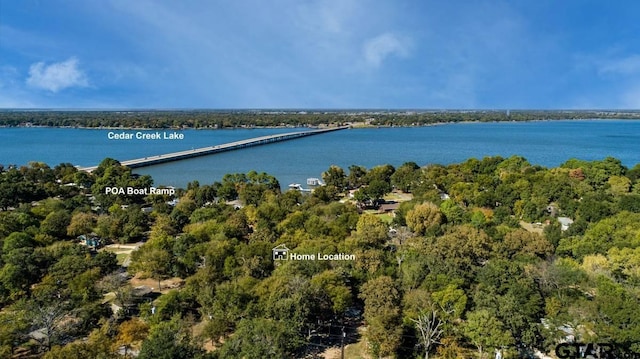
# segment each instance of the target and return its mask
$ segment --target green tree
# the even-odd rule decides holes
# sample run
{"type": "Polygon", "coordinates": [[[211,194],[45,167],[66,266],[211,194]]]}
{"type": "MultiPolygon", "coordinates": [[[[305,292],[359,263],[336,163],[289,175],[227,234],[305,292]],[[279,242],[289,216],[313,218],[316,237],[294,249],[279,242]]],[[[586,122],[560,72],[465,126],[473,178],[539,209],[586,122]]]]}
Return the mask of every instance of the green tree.
{"type": "Polygon", "coordinates": [[[254,319],[243,319],[238,323],[238,327],[235,333],[224,345],[220,350],[220,358],[289,358],[294,357],[294,355],[303,342],[298,332],[294,329],[297,326],[289,322],[260,318],[254,319]]]}
{"type": "Polygon", "coordinates": [[[342,315],[351,304],[352,300],[351,288],[346,285],[345,273],[341,273],[335,270],[328,270],[314,276],[310,282],[312,294],[314,293],[316,304],[322,312],[328,312],[332,315],[342,315]]]}
{"type": "Polygon", "coordinates": [[[248,235],[250,231],[250,227],[248,221],[247,214],[243,211],[237,211],[230,214],[226,220],[223,226],[223,230],[226,237],[231,238],[236,238],[240,239],[244,238],[248,235]]]}
{"type": "Polygon", "coordinates": [[[621,195],[625,194],[629,192],[631,188],[631,181],[629,178],[622,176],[612,176],[608,179],[607,183],[610,187],[609,189],[612,194],[617,195],[621,195]]]}
{"type": "Polygon", "coordinates": [[[302,327],[308,320],[311,316],[312,308],[315,304],[311,302],[313,297],[309,280],[299,275],[288,276],[282,275],[273,275],[266,279],[256,288],[256,292],[259,297],[259,302],[265,317],[279,320],[283,320],[293,323],[297,323],[297,328],[302,327]]]}
{"type": "Polygon", "coordinates": [[[488,350],[501,348],[503,346],[509,346],[515,343],[509,332],[504,329],[504,324],[485,309],[480,309],[470,312],[467,317],[467,320],[464,326],[464,334],[478,350],[478,357],[481,359],[486,357],[485,355],[488,350]]]}
{"type": "Polygon", "coordinates": [[[325,182],[326,186],[332,186],[336,188],[338,192],[342,192],[346,188],[347,182],[347,178],[345,173],[343,169],[338,166],[332,165],[327,171],[323,172],[322,177],[323,181],[325,182]]]}
{"type": "Polygon", "coordinates": [[[171,266],[171,254],[165,250],[157,248],[141,248],[132,253],[132,261],[130,269],[135,272],[142,272],[146,275],[154,279],[158,280],[158,290],[161,290],[161,280],[167,278],[170,272],[171,266]]]}
{"type": "MultiPolygon", "coordinates": [[[[7,211],[11,207],[17,206],[20,202],[20,189],[18,183],[19,182],[0,181],[0,207],[3,211],[7,211]]],[[[2,177],[9,177],[6,175],[2,177]]]]}
{"type": "Polygon", "coordinates": [[[370,184],[375,181],[384,182],[390,184],[391,180],[391,176],[395,173],[395,169],[392,165],[387,164],[385,165],[377,166],[372,168],[366,173],[365,177],[366,183],[370,184]]]}
{"type": "Polygon", "coordinates": [[[387,242],[389,238],[387,225],[377,216],[369,214],[365,214],[360,217],[356,225],[356,229],[347,241],[347,245],[353,248],[357,247],[362,248],[380,248],[387,242]]]}
{"type": "Polygon", "coordinates": [[[117,359],[122,357],[111,350],[112,340],[106,332],[109,329],[99,328],[91,332],[91,333],[86,341],[70,343],[63,346],[55,346],[48,352],[44,355],[43,359],[117,359]]]}
{"type": "Polygon", "coordinates": [[[457,224],[462,224],[464,221],[465,212],[463,208],[462,208],[451,199],[446,199],[448,200],[443,201],[440,206],[440,210],[445,217],[447,222],[457,224]]]}
{"type": "Polygon", "coordinates": [[[27,340],[27,334],[30,324],[27,311],[25,309],[18,306],[13,306],[9,307],[5,307],[0,314],[0,357],[4,357],[9,358],[13,357],[15,346],[27,340]]]}
{"type": "Polygon", "coordinates": [[[37,260],[37,256],[34,253],[35,242],[31,236],[25,233],[19,232],[14,232],[5,239],[2,248],[2,261],[4,265],[0,270],[0,294],[15,300],[30,292],[31,286],[39,280],[42,271],[37,260]]]}
{"type": "Polygon", "coordinates": [[[33,217],[32,213],[28,212],[16,211],[11,211],[9,212],[0,212],[0,240],[5,237],[14,232],[24,232],[27,228],[32,227],[34,228],[38,226],[38,221],[33,217]]]}
{"type": "Polygon", "coordinates": [[[490,256],[491,250],[491,242],[489,236],[483,231],[467,225],[454,227],[443,235],[430,242],[426,243],[422,249],[425,256],[427,256],[431,270],[437,274],[446,274],[454,277],[471,279],[476,271],[486,263],[490,256]]]}
{"type": "Polygon", "coordinates": [[[202,306],[201,311],[203,315],[207,320],[204,334],[214,342],[231,334],[236,328],[238,324],[243,318],[248,316],[248,311],[255,302],[254,290],[257,280],[250,277],[243,277],[231,282],[224,282],[216,286],[215,291],[211,290],[209,283],[204,283],[203,289],[198,292],[197,297],[198,303],[202,306]]]}
{"type": "Polygon", "coordinates": [[[125,188],[129,187],[136,188],[148,188],[152,185],[152,181],[151,177],[147,175],[137,177],[133,175],[130,168],[121,165],[117,160],[106,158],[99,165],[92,173],[96,178],[95,182],[91,187],[92,194],[96,198],[96,202],[101,206],[103,210],[109,208],[115,204],[121,205],[124,204],[143,203],[144,199],[144,195],[140,194],[132,195],[127,194],[121,195],[106,193],[107,187],[125,188]]]}
{"type": "Polygon", "coordinates": [[[558,252],[561,254],[569,253],[577,258],[581,258],[586,255],[591,254],[605,254],[609,249],[614,247],[621,248],[633,248],[640,247],[640,214],[636,213],[632,213],[624,211],[610,217],[601,220],[589,227],[583,236],[570,237],[562,239],[558,247],[558,252]]]}
{"type": "Polygon", "coordinates": [[[539,346],[539,327],[533,323],[538,323],[543,314],[544,302],[536,282],[525,271],[519,262],[502,259],[493,259],[479,271],[477,277],[478,285],[474,293],[474,302],[477,306],[487,310],[502,322],[519,344],[531,347],[539,346]]]}
{"type": "Polygon", "coordinates": [[[142,341],[146,339],[149,332],[149,325],[137,318],[134,318],[122,323],[118,327],[118,333],[115,339],[115,345],[124,347],[124,355],[127,356],[128,352],[132,347],[142,343],[142,341]]]}
{"type": "Polygon", "coordinates": [[[435,234],[438,232],[439,228],[443,221],[443,216],[439,209],[435,204],[427,202],[416,206],[407,212],[406,219],[407,226],[415,233],[419,235],[431,234],[435,234]]]}
{"type": "Polygon", "coordinates": [[[388,182],[375,179],[370,182],[368,186],[364,188],[366,194],[368,198],[375,199],[381,199],[388,193],[392,191],[391,186],[388,182]]]}
{"type": "Polygon", "coordinates": [[[314,189],[312,193],[312,196],[317,199],[324,203],[329,203],[336,200],[340,198],[342,192],[335,187],[336,186],[332,186],[326,185],[328,186],[321,186],[314,189]]]}
{"type": "Polygon", "coordinates": [[[151,329],[149,335],[143,343],[138,358],[141,359],[190,359],[202,357],[202,350],[191,344],[190,332],[183,322],[174,317],[171,321],[159,323],[151,329]]]}
{"type": "Polygon", "coordinates": [[[501,173],[515,173],[522,172],[526,168],[532,165],[523,157],[514,155],[506,159],[498,164],[496,170],[501,173]]]}
{"type": "MultiPolygon", "coordinates": [[[[33,248],[36,244],[33,237],[26,233],[22,232],[14,232],[4,239],[2,243],[2,256],[8,258],[11,252],[15,250],[26,248],[33,248]]],[[[6,263],[6,258],[4,259],[6,263]]]]}
{"type": "Polygon", "coordinates": [[[442,289],[434,292],[431,295],[433,302],[437,304],[442,311],[445,319],[461,318],[464,314],[466,309],[468,299],[464,290],[459,288],[456,284],[451,283],[442,289]]]}
{"type": "MultiPolygon", "coordinates": [[[[640,334],[640,299],[638,295],[620,285],[615,283],[609,279],[601,277],[597,280],[597,295],[595,299],[597,308],[597,314],[595,319],[596,325],[596,333],[601,340],[622,343],[626,345],[637,343],[637,339],[640,334]]],[[[633,349],[636,353],[640,352],[640,348],[636,345],[633,349]]]]}
{"type": "Polygon", "coordinates": [[[87,304],[99,298],[98,294],[95,287],[95,283],[101,278],[100,268],[91,268],[72,278],[68,283],[68,287],[71,299],[76,303],[87,304]]]}
{"type": "Polygon", "coordinates": [[[134,240],[142,238],[148,228],[147,217],[142,211],[140,205],[131,205],[122,212],[118,212],[118,221],[122,226],[122,233],[121,242],[130,242],[134,240]]]}
{"type": "Polygon", "coordinates": [[[622,196],[618,198],[618,207],[620,211],[627,211],[636,213],[640,213],[640,195],[636,194],[627,194],[629,195],[622,196]]]}
{"type": "Polygon", "coordinates": [[[67,228],[67,234],[72,237],[76,237],[82,235],[88,236],[93,230],[97,222],[96,216],[92,214],[83,212],[78,212],[72,216],[69,226],[67,228]]]}
{"type": "Polygon", "coordinates": [[[349,166],[349,173],[347,178],[348,188],[353,189],[357,189],[366,184],[365,178],[367,171],[365,167],[355,165],[349,166]]]}
{"type": "Polygon", "coordinates": [[[67,234],[67,228],[71,222],[71,217],[67,211],[63,210],[59,210],[48,214],[46,218],[41,222],[40,229],[42,233],[47,234],[60,239],[65,238],[67,234]]]}
{"type": "Polygon", "coordinates": [[[391,176],[391,184],[396,188],[406,193],[411,192],[413,186],[418,182],[420,173],[420,167],[414,162],[406,162],[399,167],[391,176]]]}
{"type": "Polygon", "coordinates": [[[532,258],[539,257],[544,259],[552,254],[554,250],[552,244],[539,234],[527,231],[523,229],[517,229],[507,233],[502,241],[497,243],[494,247],[494,251],[504,258],[512,259],[517,257],[526,258],[532,258]]]}
{"type": "Polygon", "coordinates": [[[392,278],[387,276],[383,276],[370,280],[361,287],[360,297],[365,303],[364,315],[367,326],[367,332],[366,337],[369,344],[371,353],[376,357],[383,357],[393,355],[398,348],[401,342],[402,329],[400,323],[400,314],[399,310],[400,298],[400,293],[396,288],[392,278]]]}
{"type": "Polygon", "coordinates": [[[612,208],[611,197],[609,196],[598,193],[599,194],[590,194],[583,196],[579,203],[577,210],[577,216],[582,219],[588,222],[596,222],[608,217],[612,214],[612,208]]]}

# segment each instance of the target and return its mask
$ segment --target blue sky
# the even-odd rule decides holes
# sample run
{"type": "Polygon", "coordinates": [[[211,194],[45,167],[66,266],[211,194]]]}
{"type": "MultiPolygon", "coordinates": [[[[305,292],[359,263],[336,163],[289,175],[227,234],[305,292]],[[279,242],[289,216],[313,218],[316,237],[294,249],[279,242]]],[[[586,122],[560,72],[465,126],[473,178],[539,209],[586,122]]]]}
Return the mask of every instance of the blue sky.
{"type": "Polygon", "coordinates": [[[640,1],[545,0],[469,1],[389,0],[271,0],[152,1],[148,0],[0,0],[0,108],[314,108],[451,109],[464,108],[587,109],[640,109],[640,1]]]}

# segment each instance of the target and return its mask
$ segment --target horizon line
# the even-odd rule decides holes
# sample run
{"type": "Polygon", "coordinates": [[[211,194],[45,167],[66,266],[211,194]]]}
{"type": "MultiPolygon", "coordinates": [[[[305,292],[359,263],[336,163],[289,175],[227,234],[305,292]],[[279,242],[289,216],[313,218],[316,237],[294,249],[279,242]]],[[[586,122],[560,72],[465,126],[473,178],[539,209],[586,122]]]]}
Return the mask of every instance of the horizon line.
{"type": "Polygon", "coordinates": [[[524,108],[476,108],[472,109],[460,108],[203,108],[191,108],[187,107],[181,108],[147,108],[143,107],[121,108],[57,108],[39,107],[29,108],[0,108],[0,112],[38,112],[42,111],[59,112],[63,112],[67,111],[74,112],[296,112],[300,114],[307,112],[386,112],[390,113],[405,112],[515,112],[531,112],[535,111],[542,112],[640,112],[640,109],[626,109],[622,108],[602,109],[568,109],[558,108],[554,109],[534,108],[522,109],[524,108]]]}

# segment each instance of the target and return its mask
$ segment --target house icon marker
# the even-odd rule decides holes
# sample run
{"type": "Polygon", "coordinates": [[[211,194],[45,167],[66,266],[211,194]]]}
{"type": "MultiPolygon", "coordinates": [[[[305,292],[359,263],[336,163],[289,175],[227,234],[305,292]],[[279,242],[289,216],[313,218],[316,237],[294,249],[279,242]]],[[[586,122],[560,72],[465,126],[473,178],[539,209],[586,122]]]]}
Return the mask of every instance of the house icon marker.
{"type": "Polygon", "coordinates": [[[273,259],[274,260],[287,260],[289,248],[287,248],[285,244],[280,244],[272,249],[273,259]]]}

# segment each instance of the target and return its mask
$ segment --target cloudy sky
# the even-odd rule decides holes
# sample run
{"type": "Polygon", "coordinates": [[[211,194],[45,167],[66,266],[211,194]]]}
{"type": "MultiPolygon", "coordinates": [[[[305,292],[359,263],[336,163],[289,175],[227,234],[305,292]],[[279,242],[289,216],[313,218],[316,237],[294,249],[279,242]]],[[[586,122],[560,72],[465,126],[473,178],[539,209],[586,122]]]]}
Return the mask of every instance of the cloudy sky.
{"type": "Polygon", "coordinates": [[[208,1],[118,0],[0,0],[0,108],[373,108],[380,109],[507,108],[580,109],[640,108],[640,1],[553,0],[439,0],[212,0],[208,1]]]}

